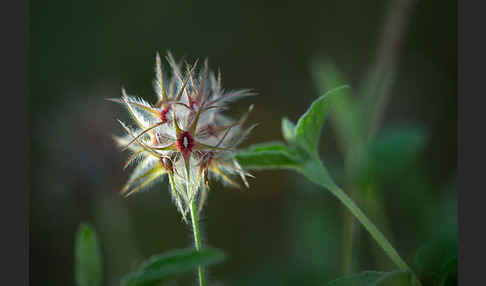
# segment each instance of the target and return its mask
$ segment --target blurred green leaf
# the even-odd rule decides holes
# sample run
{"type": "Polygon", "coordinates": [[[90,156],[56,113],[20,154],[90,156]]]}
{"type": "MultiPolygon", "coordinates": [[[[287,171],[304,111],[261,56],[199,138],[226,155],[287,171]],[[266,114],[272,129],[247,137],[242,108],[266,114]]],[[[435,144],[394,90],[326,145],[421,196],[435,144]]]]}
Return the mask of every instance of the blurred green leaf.
{"type": "Polygon", "coordinates": [[[311,61],[310,66],[311,70],[314,81],[318,89],[319,94],[324,90],[328,90],[346,83],[344,77],[337,67],[335,63],[329,58],[315,58],[311,61]]]}
{"type": "Polygon", "coordinates": [[[442,245],[436,244],[428,244],[419,248],[415,257],[415,261],[416,268],[420,276],[432,276],[437,275],[440,271],[441,266],[443,259],[444,261],[445,250],[442,245]]]}
{"type": "Polygon", "coordinates": [[[405,286],[411,285],[412,277],[410,273],[401,271],[387,272],[368,271],[364,271],[364,272],[357,274],[346,276],[332,281],[327,284],[329,286],[401,286],[405,286]]]}
{"type": "MultiPolygon", "coordinates": [[[[363,115],[361,110],[351,95],[351,89],[343,89],[340,96],[336,97],[333,109],[331,112],[331,120],[339,137],[339,141],[343,149],[348,155],[359,146],[363,145],[364,139],[364,128],[363,115]]],[[[317,58],[316,60],[312,61],[311,68],[313,77],[319,93],[320,93],[324,90],[329,90],[342,85],[346,82],[341,73],[333,62],[329,60],[324,61],[317,58]]]]}
{"type": "Polygon", "coordinates": [[[370,144],[368,149],[369,155],[369,162],[370,172],[381,179],[389,179],[401,174],[412,166],[424,146],[426,137],[423,129],[417,126],[396,126],[382,131],[370,144]]]}
{"type": "Polygon", "coordinates": [[[451,285],[451,286],[459,284],[458,283],[458,262],[457,257],[455,257],[444,264],[441,271],[440,277],[439,286],[447,286],[451,285]]]}
{"type": "Polygon", "coordinates": [[[415,266],[420,277],[424,280],[432,280],[437,283],[442,280],[446,281],[450,272],[452,279],[454,274],[454,259],[456,262],[456,273],[457,271],[457,253],[458,249],[457,244],[457,240],[443,239],[441,240],[432,242],[420,247],[414,259],[415,266]]]}
{"type": "Polygon", "coordinates": [[[92,286],[101,285],[102,274],[101,265],[101,257],[97,235],[94,229],[89,225],[83,222],[78,228],[75,245],[75,277],[76,281],[79,286],[92,286]]]}
{"type": "Polygon", "coordinates": [[[130,273],[123,278],[121,285],[128,286],[150,286],[155,285],[172,278],[177,275],[195,269],[199,266],[205,266],[219,262],[225,258],[225,254],[218,249],[210,248],[206,248],[199,251],[195,249],[189,249],[175,250],[149,258],[140,268],[137,272],[130,273]]]}
{"type": "Polygon", "coordinates": [[[295,138],[295,124],[288,119],[283,117],[281,127],[283,136],[286,141],[292,144],[294,142],[295,138]]]}
{"type": "Polygon", "coordinates": [[[349,88],[349,86],[345,85],[330,90],[315,100],[309,108],[298,120],[295,133],[296,137],[296,143],[310,154],[317,158],[317,148],[319,141],[320,134],[325,117],[327,114],[334,97],[343,93],[342,91],[349,88]]]}
{"type": "Polygon", "coordinates": [[[292,151],[284,144],[280,142],[270,142],[268,143],[252,146],[247,151],[243,151],[237,154],[236,158],[243,167],[250,169],[293,169],[298,168],[299,161],[296,153],[292,151]]]}
{"type": "MultiPolygon", "coordinates": [[[[290,194],[292,203],[289,207],[288,217],[290,230],[289,237],[295,250],[296,260],[293,260],[291,266],[294,267],[294,271],[300,271],[310,275],[315,276],[315,282],[306,284],[315,285],[323,285],[322,281],[329,281],[335,278],[335,273],[340,273],[340,262],[335,260],[340,260],[342,240],[342,223],[340,219],[336,219],[336,214],[342,210],[339,202],[335,200],[329,200],[329,196],[323,192],[321,187],[309,181],[303,177],[299,177],[293,182],[295,193],[290,194]],[[331,257],[335,257],[335,259],[328,259],[331,257]]],[[[289,285],[301,285],[305,283],[298,283],[289,285]]]]}

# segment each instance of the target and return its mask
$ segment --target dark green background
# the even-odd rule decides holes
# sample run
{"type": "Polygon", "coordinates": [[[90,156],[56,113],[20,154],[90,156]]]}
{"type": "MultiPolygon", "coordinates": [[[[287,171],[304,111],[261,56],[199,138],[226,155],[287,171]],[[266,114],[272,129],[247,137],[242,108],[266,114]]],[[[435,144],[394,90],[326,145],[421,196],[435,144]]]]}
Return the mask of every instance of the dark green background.
{"type": "MultiPolygon", "coordinates": [[[[171,249],[191,246],[191,228],[183,224],[164,183],[147,192],[124,199],[118,193],[130,173],[121,169],[127,154],[119,152],[110,135],[123,133],[115,119],[126,119],[125,110],[103,98],[119,97],[122,84],[130,92],[153,102],[152,82],[155,52],[171,50],[177,58],[185,55],[188,60],[208,57],[211,69],[221,68],[226,89],[252,88],[260,95],[235,102],[233,109],[238,117],[252,102],[256,106],[249,120],[260,124],[241,147],[264,141],[281,140],[280,119],[285,116],[295,120],[319,94],[310,72],[310,63],[315,56],[331,58],[347,77],[351,87],[357,87],[376,59],[376,53],[389,1],[295,1],[290,4],[280,1],[79,1],[30,1],[29,102],[31,140],[30,285],[73,285],[74,235],[80,221],[88,221],[98,229],[103,250],[105,285],[116,285],[123,274],[135,269],[145,257],[171,249]]],[[[410,18],[399,59],[397,79],[392,88],[382,128],[401,122],[421,125],[427,133],[427,141],[416,164],[390,183],[384,193],[385,210],[391,225],[393,243],[410,265],[419,246],[438,237],[457,238],[457,12],[455,1],[417,1],[410,18]]],[[[219,285],[322,285],[326,281],[340,276],[340,258],[344,209],[332,196],[293,173],[282,171],[256,171],[249,190],[230,189],[214,182],[203,216],[204,242],[228,253],[228,260],[211,268],[208,277],[219,285]]],[[[353,256],[354,271],[395,269],[390,261],[376,256],[380,251],[364,231],[356,239],[357,248],[353,256]]],[[[329,163],[331,174],[342,174],[342,160],[332,128],[326,124],[321,143],[322,156],[329,163]]],[[[176,285],[192,285],[196,279],[189,273],[176,285]]]]}

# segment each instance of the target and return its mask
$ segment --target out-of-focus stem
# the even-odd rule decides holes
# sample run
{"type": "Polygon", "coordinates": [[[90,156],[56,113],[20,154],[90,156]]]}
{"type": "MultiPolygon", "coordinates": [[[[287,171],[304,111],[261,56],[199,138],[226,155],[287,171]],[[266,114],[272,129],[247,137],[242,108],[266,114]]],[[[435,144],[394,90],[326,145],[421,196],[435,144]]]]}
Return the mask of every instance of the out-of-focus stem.
{"type": "Polygon", "coordinates": [[[343,275],[347,274],[352,272],[352,256],[354,244],[355,239],[358,234],[356,229],[356,225],[352,216],[347,210],[343,215],[344,223],[343,230],[342,253],[342,258],[341,271],[343,275]]]}
{"type": "MultiPolygon", "coordinates": [[[[360,194],[363,207],[371,218],[372,218],[389,240],[393,243],[394,239],[393,234],[390,227],[390,222],[386,214],[385,206],[384,201],[384,197],[382,193],[380,188],[375,185],[369,184],[363,188],[366,188],[360,194]]],[[[383,254],[378,248],[373,248],[372,251],[376,260],[377,265],[381,269],[389,269],[389,264],[386,257],[383,254]]]]}
{"type": "MultiPolygon", "coordinates": [[[[399,55],[406,30],[406,27],[414,4],[416,0],[395,0],[390,3],[384,25],[384,28],[376,56],[376,62],[373,68],[370,72],[372,84],[382,84],[381,88],[381,92],[377,92],[379,97],[375,106],[372,106],[372,116],[370,124],[369,137],[373,137],[376,132],[379,128],[381,119],[387,103],[390,89],[393,84],[397,70],[399,55]]],[[[377,91],[376,85],[373,91],[377,91]]]]}
{"type": "Polygon", "coordinates": [[[343,255],[341,268],[343,274],[347,274],[352,272],[352,254],[354,245],[354,241],[356,236],[356,226],[351,215],[348,214],[344,217],[345,219],[343,245],[343,255]]]}
{"type": "MultiPolygon", "coordinates": [[[[368,75],[367,85],[362,90],[365,102],[364,108],[368,108],[369,116],[366,121],[367,123],[367,141],[371,140],[379,129],[381,120],[387,104],[389,97],[390,90],[395,80],[398,63],[398,58],[406,30],[408,19],[412,11],[413,5],[416,0],[395,0],[390,3],[383,27],[384,27],[377,50],[375,63],[368,75]],[[365,106],[370,103],[372,106],[365,106]]],[[[351,260],[354,237],[344,239],[343,245],[344,253],[342,268],[343,272],[349,272],[351,265],[351,260]]],[[[354,223],[349,217],[345,217],[344,235],[359,235],[359,230],[355,229],[354,223]]],[[[373,193],[376,199],[381,199],[380,193],[373,193]]],[[[350,196],[354,194],[355,188],[350,188],[350,196]]],[[[357,150],[355,146],[347,150],[357,150]]],[[[353,154],[347,154],[349,158],[353,154]]],[[[350,176],[349,171],[346,175],[350,176]]],[[[383,220],[386,221],[386,216],[383,220]]]]}

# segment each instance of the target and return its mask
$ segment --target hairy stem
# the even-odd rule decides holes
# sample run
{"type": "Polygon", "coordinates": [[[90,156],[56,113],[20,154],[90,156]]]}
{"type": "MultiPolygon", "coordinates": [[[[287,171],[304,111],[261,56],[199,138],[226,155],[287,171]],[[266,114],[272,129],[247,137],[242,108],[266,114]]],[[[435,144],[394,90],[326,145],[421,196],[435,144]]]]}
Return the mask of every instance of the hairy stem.
{"type": "Polygon", "coordinates": [[[400,256],[380,230],[375,225],[361,210],[347,194],[331,180],[326,168],[322,164],[319,159],[315,158],[306,164],[304,168],[300,170],[308,179],[326,188],[341,201],[363,226],[399,269],[403,271],[407,271],[412,273],[414,279],[414,283],[421,285],[421,284],[414,272],[400,256]]]}
{"type": "MultiPolygon", "coordinates": [[[[195,246],[198,251],[201,250],[202,245],[201,241],[201,237],[199,225],[199,220],[197,211],[196,200],[193,199],[191,204],[190,207],[191,217],[193,229],[194,239],[195,246]]],[[[200,286],[204,286],[205,284],[205,271],[203,266],[199,266],[198,269],[199,280],[199,284],[200,286]]]]}
{"type": "Polygon", "coordinates": [[[348,208],[348,209],[358,220],[370,234],[400,270],[405,271],[412,273],[414,279],[414,283],[421,285],[419,280],[414,272],[400,256],[380,230],[375,226],[347,194],[337,186],[329,190],[348,208]]]}
{"type": "Polygon", "coordinates": [[[371,235],[387,254],[392,261],[402,270],[409,271],[411,270],[404,260],[402,259],[383,234],[376,227],[361,210],[344,191],[337,187],[330,190],[348,209],[358,220],[371,235]]]}

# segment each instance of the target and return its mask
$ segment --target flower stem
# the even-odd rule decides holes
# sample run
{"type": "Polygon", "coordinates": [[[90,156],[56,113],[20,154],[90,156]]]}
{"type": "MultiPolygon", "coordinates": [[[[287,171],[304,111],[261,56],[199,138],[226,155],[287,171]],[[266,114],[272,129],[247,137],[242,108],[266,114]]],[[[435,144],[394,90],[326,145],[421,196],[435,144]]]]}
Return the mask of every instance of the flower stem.
{"type": "MultiPolygon", "coordinates": [[[[196,200],[193,199],[190,206],[191,217],[193,229],[194,239],[195,246],[198,251],[201,250],[202,245],[199,224],[199,219],[198,217],[196,204],[196,200]]],[[[199,281],[199,285],[201,286],[205,286],[205,271],[203,266],[199,266],[198,269],[199,281]]]]}

